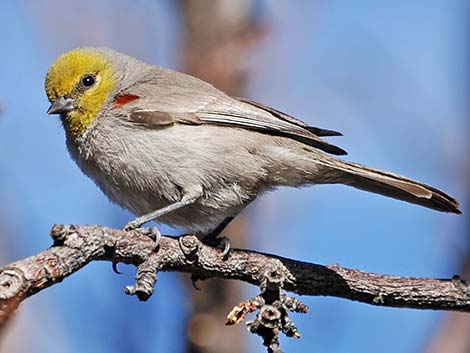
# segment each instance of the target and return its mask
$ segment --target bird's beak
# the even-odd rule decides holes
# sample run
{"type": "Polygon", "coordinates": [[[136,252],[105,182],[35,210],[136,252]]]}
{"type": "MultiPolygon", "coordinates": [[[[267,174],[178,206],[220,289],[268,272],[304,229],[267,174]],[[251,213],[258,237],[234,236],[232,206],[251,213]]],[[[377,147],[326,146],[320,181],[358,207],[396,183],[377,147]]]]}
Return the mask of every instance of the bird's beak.
{"type": "Polygon", "coordinates": [[[76,107],[75,100],[71,98],[70,98],[61,97],[52,102],[52,103],[47,112],[48,115],[55,114],[64,114],[69,112],[75,109],[76,107]]]}

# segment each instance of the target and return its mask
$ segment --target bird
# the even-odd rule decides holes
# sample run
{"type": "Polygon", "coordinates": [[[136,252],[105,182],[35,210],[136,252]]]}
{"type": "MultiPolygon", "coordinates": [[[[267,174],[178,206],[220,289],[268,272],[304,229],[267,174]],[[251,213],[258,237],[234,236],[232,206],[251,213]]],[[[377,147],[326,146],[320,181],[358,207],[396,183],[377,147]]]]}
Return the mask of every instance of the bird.
{"type": "MultiPolygon", "coordinates": [[[[59,115],[65,131],[66,143],[70,155],[85,175],[91,178],[110,200],[133,213],[137,217],[126,225],[125,230],[140,229],[145,223],[152,221],[180,228],[210,242],[218,239],[221,232],[243,209],[260,195],[281,186],[295,187],[319,184],[341,184],[444,212],[461,214],[457,199],[436,188],[400,175],[347,161],[337,157],[347,154],[345,150],[329,142],[325,138],[343,135],[337,131],[311,126],[296,118],[271,107],[248,99],[229,96],[208,83],[192,76],[165,68],[151,65],[127,55],[108,48],[83,47],[71,50],[61,55],[51,66],[46,75],[45,90],[51,105],[46,113],[59,115]]],[[[224,255],[230,247],[225,242],[224,255]]]]}

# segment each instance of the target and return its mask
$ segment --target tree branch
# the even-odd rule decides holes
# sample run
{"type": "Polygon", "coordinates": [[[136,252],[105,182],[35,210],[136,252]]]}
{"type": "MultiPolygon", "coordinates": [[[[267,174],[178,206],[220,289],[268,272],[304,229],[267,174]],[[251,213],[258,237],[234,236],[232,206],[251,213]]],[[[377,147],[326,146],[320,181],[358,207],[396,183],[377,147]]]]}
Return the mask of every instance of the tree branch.
{"type": "MultiPolygon", "coordinates": [[[[153,293],[158,271],[175,271],[192,273],[194,279],[204,279],[214,277],[239,280],[268,288],[267,283],[278,283],[277,287],[302,295],[318,295],[339,297],[379,306],[461,311],[470,312],[470,283],[455,276],[451,279],[438,279],[403,277],[375,274],[334,265],[326,266],[298,261],[248,250],[232,249],[227,259],[222,259],[221,250],[202,244],[195,236],[189,235],[178,237],[162,237],[159,247],[155,250],[155,242],[150,238],[137,231],[128,232],[99,226],[73,226],[55,225],[50,232],[54,242],[53,246],[35,255],[0,268],[0,329],[22,300],[62,280],[85,266],[92,261],[99,260],[132,264],[137,267],[136,284],[125,289],[128,295],[137,295],[140,300],[147,300],[153,293]]],[[[248,301],[241,304],[248,308],[245,312],[253,311],[253,301],[248,301]]],[[[296,337],[297,333],[294,329],[291,335],[296,337]]],[[[303,306],[300,311],[307,311],[303,306]]],[[[237,310],[238,314],[245,310],[237,310]]]]}

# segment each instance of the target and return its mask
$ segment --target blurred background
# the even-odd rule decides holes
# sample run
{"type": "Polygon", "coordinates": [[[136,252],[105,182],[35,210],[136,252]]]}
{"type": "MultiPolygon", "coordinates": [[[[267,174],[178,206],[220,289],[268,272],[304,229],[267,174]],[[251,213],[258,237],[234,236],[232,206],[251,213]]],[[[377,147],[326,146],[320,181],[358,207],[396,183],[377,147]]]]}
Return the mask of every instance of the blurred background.
{"type": "MultiPolygon", "coordinates": [[[[133,216],[111,204],[69,159],[59,119],[45,115],[49,105],[43,89],[44,77],[50,64],[64,51],[80,46],[108,46],[148,62],[190,73],[206,80],[229,93],[260,101],[321,127],[342,131],[345,135],[332,141],[350,152],[347,159],[400,173],[441,188],[461,200],[464,214],[469,215],[470,146],[469,105],[470,3],[466,0],[362,1],[214,0],[161,1],[83,0],[4,1],[0,15],[0,223],[0,266],[35,253],[51,245],[48,233],[53,223],[98,224],[121,228],[133,216]]],[[[123,294],[123,287],[133,281],[135,269],[121,265],[122,276],[114,274],[109,263],[93,263],[77,274],[25,301],[0,337],[0,352],[110,352],[264,352],[260,338],[249,334],[244,326],[224,327],[224,317],[235,304],[258,293],[252,285],[210,280],[199,284],[203,291],[192,290],[186,274],[160,273],[155,295],[146,304],[123,294]]],[[[338,263],[347,267],[394,275],[446,278],[469,271],[470,234],[468,217],[444,214],[341,186],[320,186],[300,189],[282,189],[259,198],[226,230],[234,245],[320,264],[338,263]]],[[[286,352],[470,352],[470,315],[376,307],[334,298],[304,297],[311,310],[307,315],[292,315],[303,337],[299,340],[282,338],[281,345],[286,352]]],[[[178,230],[161,227],[163,234],[178,234],[178,230]]]]}

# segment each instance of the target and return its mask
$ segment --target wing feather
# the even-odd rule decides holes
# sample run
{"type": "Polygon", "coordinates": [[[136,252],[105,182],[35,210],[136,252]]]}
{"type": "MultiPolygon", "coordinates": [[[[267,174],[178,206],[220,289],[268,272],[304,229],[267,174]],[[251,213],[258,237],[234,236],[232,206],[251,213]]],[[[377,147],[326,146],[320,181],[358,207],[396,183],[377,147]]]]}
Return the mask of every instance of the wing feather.
{"type": "Polygon", "coordinates": [[[207,83],[196,78],[164,68],[153,67],[151,71],[146,75],[147,79],[131,84],[122,94],[139,96],[138,105],[131,106],[132,102],[121,109],[130,109],[128,117],[129,121],[151,128],[161,127],[179,123],[196,125],[205,124],[212,124],[242,128],[258,131],[262,133],[287,137],[335,155],[346,155],[346,151],[324,140],[319,136],[337,136],[342,134],[335,131],[309,126],[304,122],[275,109],[253,101],[228,96],[207,83]]]}
{"type": "Polygon", "coordinates": [[[270,113],[276,117],[287,122],[301,127],[313,133],[318,136],[342,136],[342,133],[334,130],[330,130],[317,127],[310,126],[301,120],[280,111],[276,109],[257,102],[248,99],[236,97],[239,101],[249,104],[266,111],[270,113]]]}

